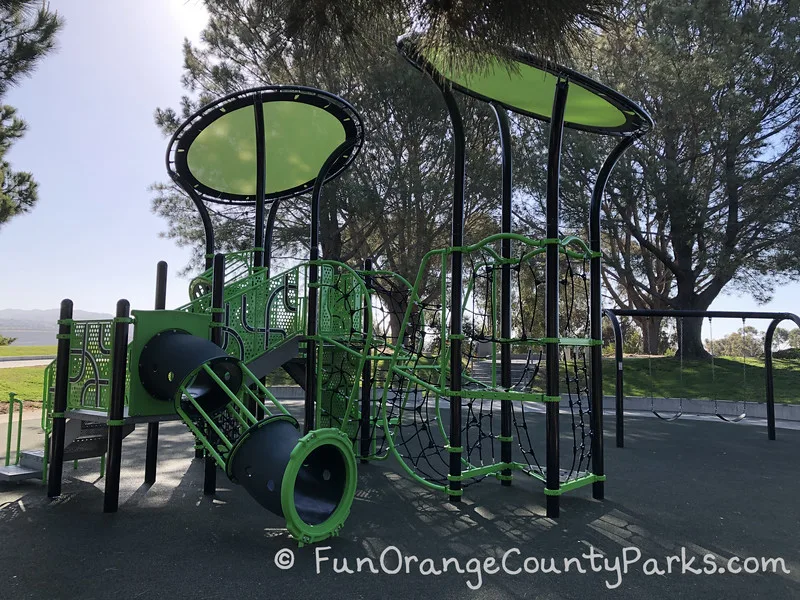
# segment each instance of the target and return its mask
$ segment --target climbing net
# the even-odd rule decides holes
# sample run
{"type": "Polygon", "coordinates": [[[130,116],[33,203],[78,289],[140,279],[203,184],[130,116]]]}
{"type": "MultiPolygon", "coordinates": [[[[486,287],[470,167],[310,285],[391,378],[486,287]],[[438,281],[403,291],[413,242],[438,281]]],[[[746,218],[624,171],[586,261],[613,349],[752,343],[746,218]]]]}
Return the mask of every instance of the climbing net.
{"type": "Polygon", "coordinates": [[[360,275],[342,264],[331,261],[323,261],[319,278],[319,319],[318,328],[320,339],[318,360],[316,373],[319,381],[319,394],[317,398],[317,426],[339,428],[354,440],[359,436],[359,398],[360,380],[365,363],[366,349],[372,345],[372,327],[366,289],[360,275]]]}
{"type": "MultiPolygon", "coordinates": [[[[545,244],[531,240],[529,244],[517,243],[517,256],[506,260],[501,259],[495,246],[478,244],[463,255],[463,310],[462,373],[461,456],[464,472],[500,463],[502,441],[512,442],[501,433],[502,404],[509,403],[513,428],[513,460],[515,468],[536,478],[545,479],[544,456],[545,329],[545,244]],[[509,306],[512,322],[511,337],[501,337],[501,277],[504,266],[510,271],[511,291],[509,306]],[[508,343],[512,352],[511,381],[502,381],[501,346],[508,343]]],[[[386,434],[384,442],[396,453],[410,474],[434,487],[448,485],[450,398],[456,394],[448,389],[450,378],[449,302],[440,300],[450,293],[447,270],[448,251],[440,254],[439,286],[424,286],[424,264],[413,290],[405,291],[390,313],[391,320],[403,319],[384,387],[381,418],[386,434]]],[[[562,412],[569,412],[572,453],[563,455],[561,481],[570,481],[585,475],[591,466],[591,425],[589,349],[589,252],[583,243],[569,237],[560,244],[560,357],[559,374],[562,412]]],[[[461,482],[465,487],[494,472],[484,471],[461,482]]],[[[431,261],[427,266],[431,281],[437,275],[431,261]]]]}

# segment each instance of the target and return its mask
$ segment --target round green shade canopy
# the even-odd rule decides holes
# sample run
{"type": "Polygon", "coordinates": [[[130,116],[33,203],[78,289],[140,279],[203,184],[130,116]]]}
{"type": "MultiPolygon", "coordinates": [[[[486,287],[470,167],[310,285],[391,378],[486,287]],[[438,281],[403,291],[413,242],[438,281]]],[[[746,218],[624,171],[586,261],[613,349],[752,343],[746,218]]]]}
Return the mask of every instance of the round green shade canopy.
{"type": "Polygon", "coordinates": [[[459,91],[485,101],[495,102],[511,111],[543,120],[550,120],[556,85],[560,79],[569,81],[569,89],[565,109],[564,126],[598,133],[613,134],[624,134],[652,127],[652,121],[647,113],[626,97],[579,73],[535,58],[520,52],[515,52],[513,68],[509,68],[498,59],[491,59],[485,67],[475,72],[455,71],[449,67],[442,55],[429,54],[419,51],[412,36],[403,36],[398,42],[399,51],[415,66],[436,78],[448,82],[459,91]]]}
{"type": "Polygon", "coordinates": [[[259,174],[264,173],[264,199],[276,199],[301,193],[311,188],[325,162],[342,143],[351,139],[354,147],[345,153],[329,172],[328,178],[336,176],[352,159],[358,151],[361,140],[361,125],[357,115],[343,100],[318,90],[275,88],[262,88],[230,96],[204,108],[194,119],[190,119],[173,139],[171,168],[183,183],[191,187],[206,200],[231,203],[248,203],[257,200],[259,174]]]}

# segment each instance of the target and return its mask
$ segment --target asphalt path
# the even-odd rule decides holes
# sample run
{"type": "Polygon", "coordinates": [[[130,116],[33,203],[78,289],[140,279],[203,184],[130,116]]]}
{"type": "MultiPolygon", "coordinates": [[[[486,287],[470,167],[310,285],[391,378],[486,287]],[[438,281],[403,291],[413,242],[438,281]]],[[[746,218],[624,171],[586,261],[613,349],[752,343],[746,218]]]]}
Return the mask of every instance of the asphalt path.
{"type": "Polygon", "coordinates": [[[545,517],[543,490],[538,482],[518,476],[510,488],[490,479],[468,488],[458,506],[413,482],[392,459],[359,466],[357,498],[340,537],[300,549],[283,528],[283,520],[259,507],[244,491],[221,476],[216,496],[202,495],[203,461],[193,460],[193,438],[180,423],[161,424],[158,480],[153,486],[143,486],[145,427],[139,427],[124,443],[120,511],[114,515],[102,513],[104,480],[98,477],[99,459],[82,460],[77,470],[66,464],[63,495],[49,501],[40,482],[0,484],[0,599],[215,598],[294,598],[401,599],[530,598],[553,599],[620,598],[663,599],[800,598],[800,509],[797,459],[800,431],[779,429],[777,441],[768,441],[763,428],[699,420],[664,421],[630,416],[626,422],[626,449],[614,448],[613,431],[606,432],[606,500],[594,501],[588,488],[564,494],[558,520],[545,517]]]}

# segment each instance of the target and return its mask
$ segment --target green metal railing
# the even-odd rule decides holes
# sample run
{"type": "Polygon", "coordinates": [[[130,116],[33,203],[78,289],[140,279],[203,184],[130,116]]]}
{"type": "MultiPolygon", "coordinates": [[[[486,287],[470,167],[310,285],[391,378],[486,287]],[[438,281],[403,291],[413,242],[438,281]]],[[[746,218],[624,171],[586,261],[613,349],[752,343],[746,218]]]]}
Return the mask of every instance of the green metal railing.
{"type": "Polygon", "coordinates": [[[17,427],[17,435],[14,464],[19,465],[21,442],[23,410],[23,401],[17,398],[15,393],[9,391],[9,401],[8,422],[6,448],[5,466],[11,465],[11,454],[13,431],[15,406],[19,408],[17,427]]]}
{"type": "MultiPolygon", "coordinates": [[[[479,398],[506,401],[534,402],[557,401],[544,394],[513,390],[501,390],[496,387],[497,375],[493,374],[492,384],[483,383],[464,373],[463,378],[478,389],[453,392],[448,386],[449,372],[450,335],[448,324],[447,302],[442,300],[438,326],[441,343],[440,352],[431,364],[417,360],[413,349],[404,348],[403,343],[415,306],[422,301],[422,285],[430,263],[438,259],[438,269],[441,274],[441,299],[447,298],[448,292],[447,280],[448,260],[451,254],[457,251],[466,254],[481,252],[489,259],[482,266],[490,264],[497,271],[504,264],[515,265],[545,253],[548,245],[556,245],[560,254],[573,259],[591,259],[594,255],[585,242],[573,235],[558,239],[533,239],[517,234],[510,233],[492,235],[472,245],[457,248],[451,247],[429,251],[423,258],[409,299],[396,344],[391,356],[382,395],[380,408],[384,433],[390,453],[396,456],[401,466],[413,479],[432,489],[446,491],[447,487],[422,478],[405,461],[395,443],[396,434],[408,401],[417,394],[416,389],[427,391],[434,397],[433,405],[439,432],[449,452],[450,438],[444,427],[445,420],[440,413],[440,400],[457,395],[463,398],[479,398]],[[390,383],[394,375],[407,382],[401,392],[399,412],[389,419],[390,383]],[[504,259],[492,246],[506,239],[528,248],[520,258],[504,259]]],[[[497,463],[490,465],[473,465],[463,456],[461,460],[470,476],[500,473],[504,469],[524,470],[529,465],[497,463]]],[[[513,337],[503,342],[545,345],[547,338],[523,338],[513,337]]],[[[577,338],[557,339],[560,345],[591,345],[593,341],[577,338]]],[[[472,277],[467,286],[463,305],[465,309],[470,297],[475,291],[472,277]]],[[[497,316],[493,314],[491,326],[499,328],[496,322],[497,316]]],[[[498,353],[493,347],[492,352],[495,361],[498,353]]]]}
{"type": "MultiPolygon", "coordinates": [[[[180,405],[176,406],[177,412],[202,445],[222,469],[226,469],[227,459],[239,436],[227,433],[220,427],[225,414],[229,415],[239,422],[239,435],[259,421],[242,401],[208,365],[204,363],[195,373],[203,371],[226,393],[230,400],[225,409],[213,416],[208,414],[191,394],[185,385],[180,389],[183,398],[187,399],[218,439],[216,444],[209,439],[208,432],[197,426],[194,418],[180,405]]],[[[268,416],[272,416],[274,408],[288,416],[288,411],[241,361],[239,366],[246,377],[246,382],[255,386],[273,406],[273,411],[246,385],[241,386],[244,393],[268,416]]],[[[194,379],[194,374],[185,378],[188,383],[194,379]]]]}

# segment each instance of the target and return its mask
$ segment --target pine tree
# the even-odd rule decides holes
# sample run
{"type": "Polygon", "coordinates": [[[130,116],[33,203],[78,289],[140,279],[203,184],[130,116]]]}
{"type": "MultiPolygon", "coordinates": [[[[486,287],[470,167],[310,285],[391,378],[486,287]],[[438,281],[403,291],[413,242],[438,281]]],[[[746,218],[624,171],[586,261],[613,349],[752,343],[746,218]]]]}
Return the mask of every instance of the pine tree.
{"type": "MultiPolygon", "coordinates": [[[[580,68],[639,102],[655,119],[657,127],[628,151],[616,168],[604,195],[605,286],[616,304],[626,308],[683,309],[706,310],[724,289],[750,293],[759,301],[767,301],[777,285],[800,278],[800,247],[796,233],[800,220],[800,62],[796,44],[800,30],[800,1],[654,0],[645,4],[628,2],[616,26],[599,38],[595,49],[580,68]]],[[[565,146],[562,183],[564,210],[574,226],[586,227],[588,185],[614,141],[602,143],[587,136],[570,135],[565,146]]],[[[687,357],[704,356],[700,319],[684,319],[683,350],[687,357]]],[[[654,346],[659,332],[645,329],[645,343],[654,346]]]]}
{"type": "MultiPolygon", "coordinates": [[[[6,0],[0,3],[0,102],[5,93],[33,71],[40,60],[55,48],[56,35],[64,23],[56,12],[50,11],[48,5],[38,0],[6,0]]],[[[26,126],[14,107],[0,104],[0,227],[15,216],[30,211],[37,201],[37,185],[31,173],[14,171],[6,158],[7,154],[13,143],[24,135],[26,126]]]]}

